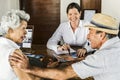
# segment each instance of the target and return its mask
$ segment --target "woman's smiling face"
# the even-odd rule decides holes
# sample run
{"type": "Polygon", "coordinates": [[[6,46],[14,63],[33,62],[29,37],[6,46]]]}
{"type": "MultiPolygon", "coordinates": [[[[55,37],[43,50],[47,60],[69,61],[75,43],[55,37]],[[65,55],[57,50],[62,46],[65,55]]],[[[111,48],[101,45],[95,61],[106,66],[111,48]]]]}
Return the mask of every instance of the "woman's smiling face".
{"type": "Polygon", "coordinates": [[[72,8],[71,10],[70,8],[67,14],[68,18],[70,21],[71,22],[78,22],[80,19],[80,14],[81,16],[80,12],[77,12],[79,11],[75,8],[72,8]]]}

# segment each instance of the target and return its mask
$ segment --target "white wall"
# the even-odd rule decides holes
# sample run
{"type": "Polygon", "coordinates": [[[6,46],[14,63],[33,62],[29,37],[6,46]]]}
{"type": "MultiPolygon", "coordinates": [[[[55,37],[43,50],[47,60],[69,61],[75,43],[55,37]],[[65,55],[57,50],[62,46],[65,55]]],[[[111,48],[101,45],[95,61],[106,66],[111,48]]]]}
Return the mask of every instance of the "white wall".
{"type": "Polygon", "coordinates": [[[68,21],[66,11],[66,9],[69,3],[70,5],[71,2],[75,2],[79,4],[80,6],[80,0],[60,0],[60,15],[61,13],[60,18],[60,22],[63,22],[68,21]]]}
{"type": "Polygon", "coordinates": [[[11,0],[13,1],[9,0],[8,0],[10,4],[10,9],[19,9],[19,0],[11,0]]]}
{"type": "Polygon", "coordinates": [[[1,19],[1,18],[8,10],[13,9],[19,9],[19,0],[0,0],[0,21],[1,19]]]}
{"type": "Polygon", "coordinates": [[[119,20],[120,23],[120,0],[102,0],[102,13],[108,14],[112,16],[118,20],[119,20]]]}

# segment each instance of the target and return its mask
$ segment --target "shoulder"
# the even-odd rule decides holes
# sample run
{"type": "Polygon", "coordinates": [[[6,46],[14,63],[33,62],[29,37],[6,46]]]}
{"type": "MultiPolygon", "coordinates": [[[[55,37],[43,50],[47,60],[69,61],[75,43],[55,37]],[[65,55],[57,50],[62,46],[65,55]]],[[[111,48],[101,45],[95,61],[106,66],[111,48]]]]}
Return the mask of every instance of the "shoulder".
{"type": "Polygon", "coordinates": [[[61,26],[67,26],[71,23],[67,22],[64,22],[59,25],[61,26]]]}
{"type": "Polygon", "coordinates": [[[5,49],[6,50],[10,48],[10,44],[9,44],[7,39],[2,37],[0,39],[0,49],[4,50],[5,49]]]}
{"type": "Polygon", "coordinates": [[[0,43],[3,43],[1,41],[7,40],[5,39],[7,38],[0,37],[0,43]]]}
{"type": "Polygon", "coordinates": [[[88,34],[89,30],[89,28],[85,27],[86,23],[84,20],[80,20],[79,23],[79,29],[83,31],[88,34]]]}
{"type": "Polygon", "coordinates": [[[90,22],[83,21],[85,20],[80,20],[80,22],[82,26],[82,27],[87,28],[85,26],[90,22]]]}
{"type": "Polygon", "coordinates": [[[57,29],[59,30],[68,29],[70,24],[69,22],[62,22],[64,23],[60,23],[59,27],[57,29]]]}
{"type": "Polygon", "coordinates": [[[10,54],[17,48],[11,45],[14,43],[11,43],[8,39],[4,38],[0,38],[0,43],[1,55],[2,53],[5,54],[10,54]]]}

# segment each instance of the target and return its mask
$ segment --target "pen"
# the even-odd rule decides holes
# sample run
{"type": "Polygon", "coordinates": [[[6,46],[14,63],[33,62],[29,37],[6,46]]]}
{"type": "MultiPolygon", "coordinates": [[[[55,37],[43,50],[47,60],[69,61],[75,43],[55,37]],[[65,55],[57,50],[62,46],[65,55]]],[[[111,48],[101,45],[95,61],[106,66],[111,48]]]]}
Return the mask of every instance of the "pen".
{"type": "Polygon", "coordinates": [[[67,51],[68,49],[69,56],[70,54],[70,49],[68,47],[67,51]]]}
{"type": "Polygon", "coordinates": [[[63,44],[67,46],[67,49],[70,56],[70,46],[66,43],[63,44]]]}
{"type": "Polygon", "coordinates": [[[62,45],[67,47],[67,50],[70,56],[70,46],[66,43],[65,43],[62,45]]]}

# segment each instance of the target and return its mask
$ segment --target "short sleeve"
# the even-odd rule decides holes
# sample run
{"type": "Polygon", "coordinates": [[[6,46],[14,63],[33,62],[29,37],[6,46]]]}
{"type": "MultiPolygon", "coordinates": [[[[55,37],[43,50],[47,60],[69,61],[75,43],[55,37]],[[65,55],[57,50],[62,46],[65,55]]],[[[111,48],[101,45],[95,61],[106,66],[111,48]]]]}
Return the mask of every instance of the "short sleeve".
{"type": "Polygon", "coordinates": [[[104,58],[103,60],[102,56],[96,55],[92,54],[94,55],[88,55],[90,56],[86,57],[86,59],[76,63],[72,64],[72,66],[73,70],[77,73],[79,77],[84,79],[85,78],[99,74],[103,72],[104,68],[103,64],[104,66],[104,58]]]}

